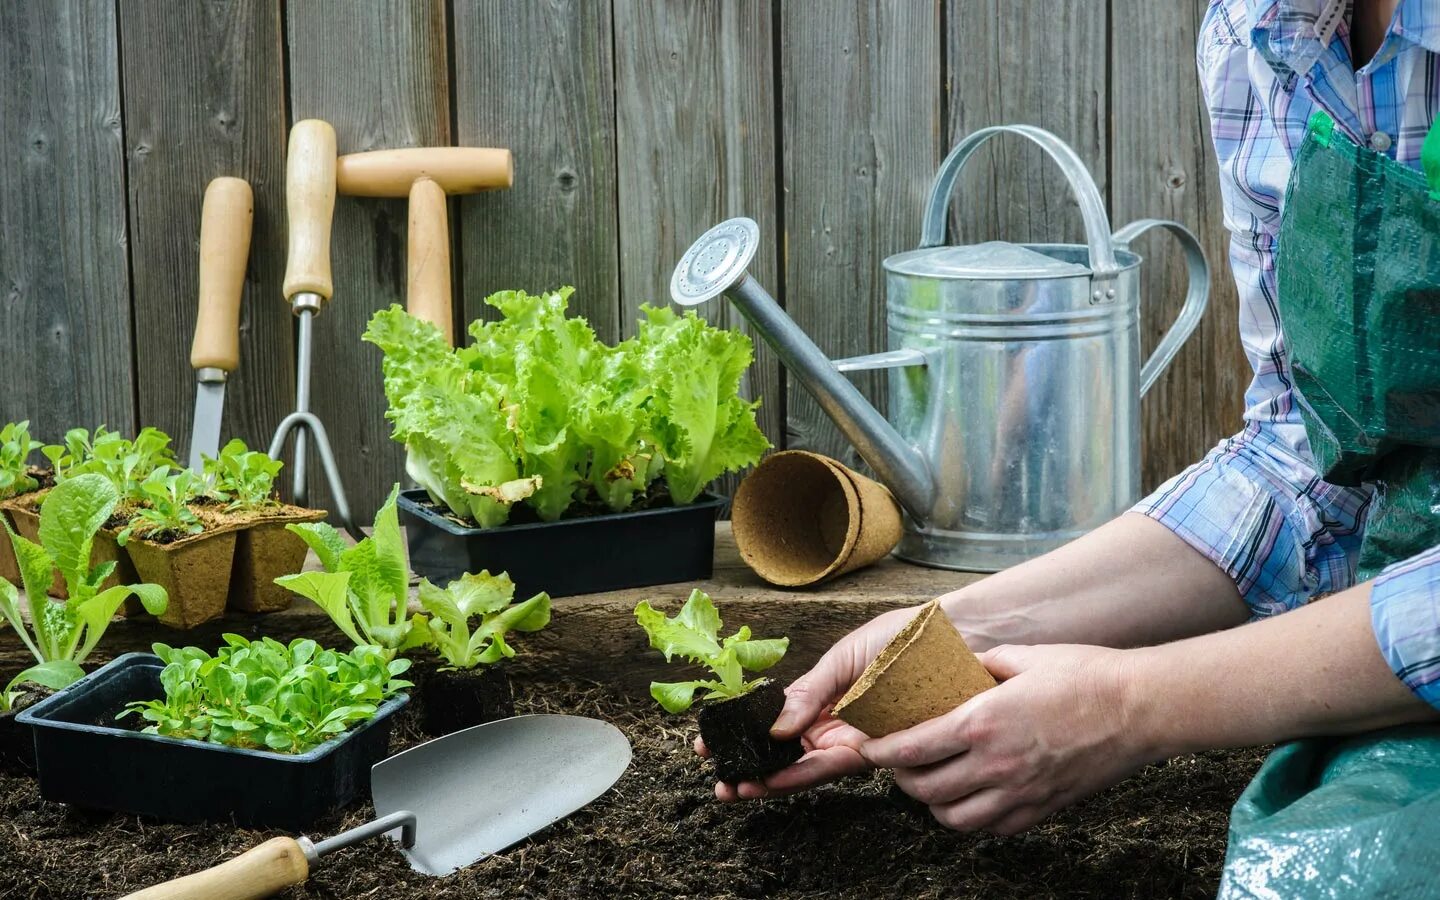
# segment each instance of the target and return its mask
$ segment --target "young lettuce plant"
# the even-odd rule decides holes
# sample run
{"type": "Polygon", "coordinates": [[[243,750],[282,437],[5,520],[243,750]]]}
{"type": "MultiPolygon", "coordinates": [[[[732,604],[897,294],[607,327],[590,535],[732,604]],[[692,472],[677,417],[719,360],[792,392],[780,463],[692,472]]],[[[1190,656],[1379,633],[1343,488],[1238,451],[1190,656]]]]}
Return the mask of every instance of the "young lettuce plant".
{"type": "Polygon", "coordinates": [[[152,649],[166,665],[160,677],[165,698],[131,703],[121,715],[138,714],[150,723],[145,732],[242,748],[266,749],[287,754],[302,753],[373,717],[381,703],[412,684],[399,678],[410,666],[408,659],[388,660],[378,647],[360,646],[350,653],[322,649],[311,639],[296,639],[287,646],[267,637],[255,642],[228,633],[214,657],[198,647],[174,648],[158,643],[152,649]]]}
{"type": "Polygon", "coordinates": [[[486,570],[476,574],[465,574],[449,583],[444,589],[436,587],[427,579],[420,581],[419,601],[430,617],[418,619],[429,631],[431,645],[446,664],[443,669],[466,670],[514,656],[515,652],[504,639],[509,631],[534,632],[549,624],[551,609],[550,596],[542,592],[525,601],[511,604],[516,586],[506,573],[494,577],[486,570]],[[477,619],[474,629],[470,624],[477,619]]]}
{"type": "Polygon", "coordinates": [[[138,536],[151,541],[159,541],[200,533],[205,526],[187,505],[199,495],[201,484],[199,477],[187,469],[171,472],[169,468],[163,466],[153,470],[135,489],[134,498],[143,505],[136,509],[130,521],[116,538],[121,547],[126,546],[133,537],[138,536]]]}
{"type": "Polygon", "coordinates": [[[274,495],[274,480],[284,465],[282,461],[272,459],[263,452],[249,450],[243,441],[237,438],[230,441],[222,448],[218,457],[204,457],[204,479],[208,486],[208,495],[226,504],[229,511],[249,511],[279,505],[274,495]]]}
{"type": "MultiPolygon", "coordinates": [[[[7,580],[0,578],[0,611],[39,664],[28,671],[27,681],[59,689],[84,676],[79,664],[84,661],[104,633],[119,606],[131,595],[138,597],[147,611],[157,615],[165,611],[169,599],[163,587],[151,584],[119,585],[100,591],[100,585],[115,571],[115,561],[90,566],[93,538],[113,512],[120,499],[117,489],[104,477],[95,473],[70,477],[50,491],[41,507],[38,545],[18,535],[4,523],[17,559],[29,609],[29,622],[22,616],[18,588],[7,580]],[[69,597],[61,603],[46,596],[55,570],[61,572],[69,597]]],[[[18,677],[5,691],[11,693],[20,681],[18,677]]]]}
{"type": "Polygon", "coordinates": [[[44,446],[41,451],[51,462],[57,483],[81,474],[100,474],[111,482],[123,500],[140,501],[139,487],[157,468],[176,465],[170,436],[153,427],[144,428],[132,441],[99,425],[93,435],[81,427],[66,432],[63,445],[44,446]]]}
{"type": "Polygon", "coordinates": [[[744,672],[761,673],[779,662],[788,648],[788,638],[753,639],[748,625],[722,640],[718,636],[724,624],[709,595],[695,589],[673,619],[653,608],[648,601],[641,601],[635,610],[636,619],[649,638],[651,647],[661,651],[668,662],[678,656],[710,670],[714,679],[669,683],[654,682],[650,688],[652,697],[669,713],[682,713],[692,706],[697,691],[705,691],[702,700],[727,699],[742,696],[762,684],[764,679],[745,680],[744,672]]]}
{"type": "Polygon", "coordinates": [[[338,530],[323,522],[291,524],[285,527],[302,538],[316,554],[325,571],[300,573],[276,578],[275,583],[318,604],[357,646],[370,645],[380,648],[387,661],[404,650],[424,645],[430,633],[419,614],[407,621],[409,568],[396,510],[399,487],[397,483],[377,514],[371,536],[348,548],[338,530]]]}
{"type": "Polygon", "coordinates": [[[28,473],[28,462],[30,455],[42,445],[32,439],[28,429],[28,421],[5,424],[0,431],[0,500],[35,490],[39,483],[28,473]]]}

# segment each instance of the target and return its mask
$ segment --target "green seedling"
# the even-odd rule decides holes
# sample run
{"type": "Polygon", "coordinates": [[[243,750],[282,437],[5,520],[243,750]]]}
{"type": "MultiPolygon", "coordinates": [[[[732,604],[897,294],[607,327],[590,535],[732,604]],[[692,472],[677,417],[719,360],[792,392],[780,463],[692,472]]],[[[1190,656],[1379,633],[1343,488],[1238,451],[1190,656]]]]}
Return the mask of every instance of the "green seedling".
{"type": "Polygon", "coordinates": [[[5,424],[0,431],[0,500],[35,490],[39,484],[28,473],[28,462],[30,455],[42,445],[32,439],[28,429],[28,421],[5,424]]]}
{"type": "Polygon", "coordinates": [[[412,683],[399,678],[410,666],[409,660],[388,660],[379,648],[363,645],[348,653],[320,648],[312,639],[297,639],[286,645],[267,637],[253,642],[234,634],[225,634],[225,645],[213,656],[198,647],[174,648],[157,643],[152,648],[165,664],[160,677],[164,698],[131,703],[120,716],[138,714],[148,722],[145,732],[248,749],[262,749],[288,754],[303,753],[374,717],[380,704],[412,683]]]}
{"type": "Polygon", "coordinates": [[[505,573],[495,576],[484,570],[477,574],[466,574],[451,582],[443,589],[436,587],[427,579],[420,581],[418,600],[430,617],[419,619],[428,629],[431,644],[449,669],[466,670],[514,656],[516,651],[504,640],[509,631],[532,632],[542,629],[550,621],[551,603],[549,595],[542,592],[525,601],[512,604],[515,588],[513,581],[505,573]]]}
{"type": "MultiPolygon", "coordinates": [[[[22,616],[18,588],[7,580],[0,578],[0,611],[38,663],[26,680],[54,688],[67,686],[84,675],[80,667],[103,635],[120,605],[132,595],[138,597],[147,611],[156,615],[165,611],[168,601],[164,588],[152,584],[118,585],[103,590],[99,587],[115,571],[115,561],[89,565],[95,535],[112,514],[120,498],[113,484],[99,474],[84,474],[67,479],[50,491],[41,507],[38,545],[20,536],[4,523],[18,562],[30,616],[22,616]],[[67,601],[53,601],[46,595],[56,571],[62,576],[68,592],[67,601]]],[[[10,695],[20,682],[18,677],[5,690],[10,695]]]]}
{"type": "Polygon", "coordinates": [[[651,683],[651,696],[669,713],[681,713],[691,708],[697,691],[705,691],[702,700],[727,699],[744,695],[761,684],[763,679],[745,680],[744,672],[761,673],[779,662],[788,648],[788,638],[752,639],[750,627],[744,626],[723,640],[718,637],[723,625],[720,615],[709,596],[698,589],[693,591],[677,615],[672,618],[653,608],[648,601],[641,601],[635,610],[636,619],[649,638],[651,647],[661,651],[669,663],[675,655],[711,670],[714,679],[671,683],[651,683]]]}
{"type": "Polygon", "coordinates": [[[83,474],[99,474],[109,480],[123,500],[139,501],[140,486],[157,468],[176,465],[170,436],[152,427],[145,428],[132,441],[99,425],[93,434],[82,428],[73,429],[66,433],[63,444],[43,447],[42,452],[51,463],[57,484],[67,479],[83,474]]]}
{"type": "Polygon", "coordinates": [[[136,508],[130,521],[117,536],[117,542],[123,547],[136,536],[154,542],[200,533],[205,527],[187,504],[198,496],[201,486],[199,478],[187,468],[173,472],[167,467],[153,469],[148,477],[137,486],[133,496],[142,505],[136,508]]]}
{"type": "Polygon", "coordinates": [[[278,505],[274,492],[274,480],[284,466],[282,461],[272,459],[264,453],[249,450],[241,439],[232,439],[222,448],[218,457],[204,457],[203,468],[209,496],[226,503],[229,511],[250,511],[278,505]]]}

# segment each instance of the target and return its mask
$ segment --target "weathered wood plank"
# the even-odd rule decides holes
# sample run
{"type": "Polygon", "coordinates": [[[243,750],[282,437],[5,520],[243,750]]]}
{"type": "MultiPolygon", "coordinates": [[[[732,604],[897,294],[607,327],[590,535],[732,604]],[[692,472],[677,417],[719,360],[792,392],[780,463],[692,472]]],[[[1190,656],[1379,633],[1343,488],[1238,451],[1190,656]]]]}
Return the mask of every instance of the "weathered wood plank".
{"type": "MultiPolygon", "coordinates": [[[[335,126],[339,153],[451,143],[445,3],[441,0],[375,0],[359,4],[346,0],[310,0],[287,4],[291,121],[320,117],[335,126]]],[[[339,197],[336,202],[332,246],[335,297],[315,324],[316,387],[313,408],[331,434],[348,497],[359,521],[368,522],[394,482],[403,478],[404,449],[389,438],[378,350],[359,340],[373,311],[404,300],[407,200],[339,197]]],[[[312,505],[327,505],[329,494],[316,464],[312,505]]]]}
{"type": "Polygon", "coordinates": [[[54,3],[0,3],[0,232],[0,355],[5,361],[5,387],[0,392],[0,420],[30,419],[33,435],[54,442],[70,427],[104,425],[127,431],[134,427],[132,330],[126,236],[125,175],[114,4],[65,0],[54,3]]]}
{"type": "MultiPolygon", "coordinates": [[[[853,1],[840,3],[784,3],[781,8],[781,81],[783,90],[784,254],[783,300],[790,315],[831,358],[875,352],[886,348],[882,259],[917,242],[922,201],[941,154],[941,29],[938,3],[921,0],[898,2],[853,1]]],[[[857,456],[813,400],[792,379],[787,392],[787,447],[817,450],[857,466],[857,456]]],[[[884,373],[870,373],[856,378],[857,385],[883,408],[884,373]]]]}
{"type": "MultiPolygon", "coordinates": [[[[746,623],[759,636],[789,636],[791,647],[774,674],[789,679],[805,671],[839,638],[883,611],[921,603],[979,580],[981,575],[923,568],[888,558],[870,568],[851,573],[815,591],[784,590],[763,583],[739,558],[728,521],[717,525],[715,570],[712,579],[698,583],[626,590],[555,599],[551,623],[542,631],[515,639],[519,653],[512,662],[521,672],[574,677],[615,683],[636,696],[648,696],[649,681],[675,677],[635,623],[633,609],[644,598],[673,613],[695,586],[709,593],[720,607],[729,630],[746,623]]],[[[106,631],[102,649],[108,657],[131,651],[148,651],[154,641],[214,648],[226,632],[287,641],[303,635],[330,647],[349,644],[323,612],[309,601],[298,601],[289,610],[262,616],[230,613],[223,619],[180,633],[146,617],[119,619],[106,631]]],[[[12,632],[0,632],[0,672],[18,670],[27,653],[12,632]]],[[[312,555],[307,567],[318,565],[312,555]]]]}
{"type": "Polygon", "coordinates": [[[571,312],[584,315],[604,341],[619,337],[618,239],[616,232],[614,98],[611,4],[578,0],[515,4],[501,0],[469,0],[454,7],[456,128],[460,145],[511,147],[515,157],[515,185],[510,189],[467,199],[460,205],[465,322],[486,314],[482,299],[494,291],[508,289],[542,290],[574,284],[571,312]]]}
{"type": "MultiPolygon", "coordinates": [[[[1238,430],[1250,370],[1239,341],[1235,286],[1228,264],[1228,234],[1224,226],[1218,175],[1193,62],[1197,25],[1207,5],[1201,0],[1157,4],[1136,0],[1116,0],[1113,7],[1112,112],[1111,122],[1112,214],[1117,225],[1142,217],[1172,218],[1186,225],[1200,237],[1211,265],[1211,302],[1199,328],[1142,404],[1143,480],[1147,490],[1194,461],[1221,438],[1238,430]]],[[[1146,256],[1141,317],[1144,352],[1148,354],[1180,312],[1186,289],[1183,255],[1170,238],[1146,238],[1136,249],[1146,256]]]]}
{"type": "MultiPolygon", "coordinates": [[[[1068,0],[1062,3],[1014,3],[1007,0],[947,0],[948,149],[969,133],[992,124],[1029,124],[1045,128],[1069,143],[1089,167],[1103,197],[1108,195],[1106,55],[1108,0],[1068,0]]],[[[1083,232],[1075,201],[1056,167],[1039,148],[1010,136],[996,138],[971,161],[956,190],[965,202],[952,204],[952,233],[961,244],[1000,239],[1016,242],[1082,240],[1083,232]]]]}
{"type": "MultiPolygon", "coordinates": [[[[750,273],[771,290],[779,290],[776,261],[779,244],[772,21],[774,10],[769,0],[700,4],[679,0],[617,0],[614,11],[616,32],[626,38],[617,44],[616,74],[621,316],[625,335],[634,333],[641,303],[667,305],[670,273],[683,252],[706,228],[740,214],[758,221],[763,241],[750,273]]],[[[758,421],[774,445],[784,446],[784,392],[779,363],[767,345],[756,339],[757,359],[741,389],[750,397],[763,399],[758,421]]],[[[727,328],[743,325],[743,319],[726,301],[716,301],[699,310],[708,319],[727,328]]],[[[735,478],[729,478],[720,490],[730,494],[735,478]]]]}
{"type": "Polygon", "coordinates": [[[182,460],[188,452],[195,386],[189,355],[197,308],[199,224],[204,188],[217,175],[239,176],[250,183],[254,196],[254,225],[241,318],[241,362],[228,382],[222,440],[239,436],[254,448],[266,448],[276,425],[293,404],[292,318],[280,291],[284,265],[284,168],[286,133],[281,15],[278,0],[232,4],[211,2],[176,5],[162,0],[128,0],[120,5],[131,240],[140,424],[160,427],[172,436],[182,460]]]}

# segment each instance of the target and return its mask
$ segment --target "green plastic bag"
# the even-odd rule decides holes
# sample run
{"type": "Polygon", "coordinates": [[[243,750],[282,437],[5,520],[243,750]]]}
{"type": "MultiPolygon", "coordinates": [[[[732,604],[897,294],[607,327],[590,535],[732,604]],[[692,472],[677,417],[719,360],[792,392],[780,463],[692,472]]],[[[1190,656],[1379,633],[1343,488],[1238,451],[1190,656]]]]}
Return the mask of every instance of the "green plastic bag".
{"type": "Polygon", "coordinates": [[[1440,895],[1440,727],[1406,727],[1341,739],[1314,739],[1288,744],[1273,753],[1233,808],[1220,900],[1353,900],[1360,897],[1426,900],[1440,895]]]}

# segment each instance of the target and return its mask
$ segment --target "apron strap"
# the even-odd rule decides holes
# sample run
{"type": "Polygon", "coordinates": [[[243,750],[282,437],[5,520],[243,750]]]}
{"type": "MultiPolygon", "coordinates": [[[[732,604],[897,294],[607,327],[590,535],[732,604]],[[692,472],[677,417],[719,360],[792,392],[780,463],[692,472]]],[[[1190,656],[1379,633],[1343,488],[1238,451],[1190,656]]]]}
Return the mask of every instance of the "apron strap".
{"type": "MultiPolygon", "coordinates": [[[[1308,120],[1308,133],[1320,146],[1329,147],[1335,127],[1335,123],[1332,117],[1324,111],[1316,109],[1308,120]]],[[[1440,147],[1437,147],[1437,153],[1440,153],[1440,147]]]]}
{"type": "Polygon", "coordinates": [[[1433,120],[1422,146],[1421,158],[1423,170],[1430,190],[1429,194],[1432,199],[1440,200],[1440,116],[1433,120]]]}

